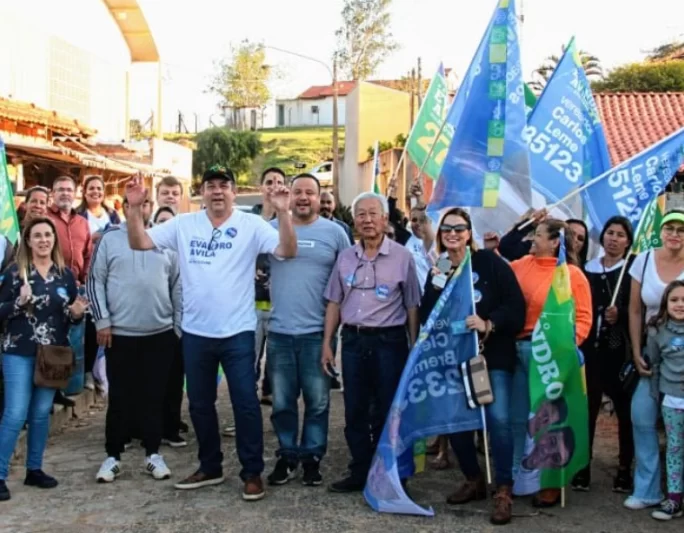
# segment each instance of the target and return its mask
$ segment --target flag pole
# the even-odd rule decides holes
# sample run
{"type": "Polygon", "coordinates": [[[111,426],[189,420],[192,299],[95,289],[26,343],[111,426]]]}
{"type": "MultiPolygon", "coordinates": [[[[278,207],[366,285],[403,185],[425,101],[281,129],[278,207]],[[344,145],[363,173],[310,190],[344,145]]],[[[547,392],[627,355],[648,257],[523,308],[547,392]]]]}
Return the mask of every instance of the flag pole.
{"type": "Polygon", "coordinates": [[[484,450],[486,470],[487,479],[487,483],[490,484],[492,483],[491,471],[489,451],[488,436],[487,428],[486,417],[484,406],[480,406],[481,413],[483,425],[483,432],[484,450]]]}

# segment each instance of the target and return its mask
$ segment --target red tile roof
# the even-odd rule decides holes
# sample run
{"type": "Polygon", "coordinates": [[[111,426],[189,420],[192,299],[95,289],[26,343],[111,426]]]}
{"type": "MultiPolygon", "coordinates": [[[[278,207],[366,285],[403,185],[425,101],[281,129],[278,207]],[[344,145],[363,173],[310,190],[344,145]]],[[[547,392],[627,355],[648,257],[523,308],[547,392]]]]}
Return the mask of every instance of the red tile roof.
{"type": "Polygon", "coordinates": [[[63,115],[58,114],[56,111],[48,110],[38,107],[34,104],[0,97],[0,117],[8,120],[43,126],[50,128],[58,133],[88,137],[96,134],[96,130],[92,129],[76,120],[63,115]]]}
{"type": "Polygon", "coordinates": [[[674,93],[595,93],[595,100],[601,115],[613,166],[620,163],[676,131],[684,127],[684,91],[674,93]]]}
{"type": "MultiPolygon", "coordinates": [[[[298,99],[313,99],[324,98],[329,96],[333,96],[333,85],[327,85],[325,86],[312,86],[298,96],[298,99]]],[[[338,89],[338,96],[345,96],[351,92],[356,86],[356,81],[340,81],[337,83],[338,89]]]]}

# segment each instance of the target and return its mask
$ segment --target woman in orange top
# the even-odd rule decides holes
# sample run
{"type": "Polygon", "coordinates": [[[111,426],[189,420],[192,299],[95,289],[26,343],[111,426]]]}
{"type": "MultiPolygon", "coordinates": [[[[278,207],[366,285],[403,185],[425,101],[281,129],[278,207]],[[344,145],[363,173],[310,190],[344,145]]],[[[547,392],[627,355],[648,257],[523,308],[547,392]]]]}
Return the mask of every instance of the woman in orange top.
{"type": "MultiPolygon", "coordinates": [[[[550,289],[560,247],[561,231],[565,231],[565,244],[572,292],[575,304],[576,343],[578,347],[589,335],[592,319],[591,293],[589,283],[577,264],[573,243],[574,236],[572,230],[562,220],[548,219],[537,226],[529,255],[512,262],[511,265],[523,293],[526,305],[526,318],[524,327],[518,338],[517,347],[518,363],[514,377],[512,397],[518,398],[512,405],[510,416],[514,441],[514,479],[519,471],[524,451],[530,407],[529,400],[528,366],[532,351],[531,346],[531,335],[544,306],[550,289]]],[[[560,489],[545,489],[537,493],[532,502],[535,507],[551,507],[560,501],[560,489]]],[[[517,492],[514,484],[514,494],[521,495],[525,492],[521,486],[517,492]]]]}

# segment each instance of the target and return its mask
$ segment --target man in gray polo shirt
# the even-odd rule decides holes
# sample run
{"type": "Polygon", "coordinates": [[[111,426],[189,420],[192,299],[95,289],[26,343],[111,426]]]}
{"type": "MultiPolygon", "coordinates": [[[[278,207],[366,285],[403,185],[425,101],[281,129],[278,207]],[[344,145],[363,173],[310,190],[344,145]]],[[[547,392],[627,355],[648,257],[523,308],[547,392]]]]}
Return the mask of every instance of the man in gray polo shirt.
{"type": "MultiPolygon", "coordinates": [[[[339,252],[351,246],[348,237],[339,225],[318,215],[320,202],[320,185],[316,177],[302,173],[291,181],[291,209],[298,245],[297,257],[287,260],[271,259],[271,295],[272,311],[269,325],[267,367],[272,384],[273,404],[271,420],[279,440],[278,461],[268,480],[271,485],[282,485],[295,477],[298,464],[303,463],[303,485],[316,486],[322,483],[319,466],[327,447],[330,379],[323,371],[320,364],[322,348],[326,302],[324,293],[339,252]],[[298,438],[298,400],[301,390],[305,406],[301,442],[298,438]]],[[[272,221],[277,228],[278,221],[272,221]]]]}

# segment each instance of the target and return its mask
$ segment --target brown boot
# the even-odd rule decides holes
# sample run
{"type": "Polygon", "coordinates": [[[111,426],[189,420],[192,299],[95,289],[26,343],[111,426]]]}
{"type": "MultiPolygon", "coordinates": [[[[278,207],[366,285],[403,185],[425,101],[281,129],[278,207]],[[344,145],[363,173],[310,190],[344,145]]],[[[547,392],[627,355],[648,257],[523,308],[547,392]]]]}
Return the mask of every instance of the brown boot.
{"type": "Polygon", "coordinates": [[[533,498],[532,502],[532,506],[536,508],[547,508],[552,507],[560,503],[561,497],[561,489],[551,488],[549,489],[544,489],[538,492],[533,498]]]}
{"type": "Polygon", "coordinates": [[[495,525],[503,525],[507,524],[511,521],[512,513],[512,496],[511,487],[507,486],[498,486],[493,499],[494,507],[490,518],[490,522],[495,525]]]}
{"type": "Polygon", "coordinates": [[[484,477],[481,475],[476,478],[465,481],[463,485],[453,493],[447,497],[447,503],[453,505],[464,504],[473,501],[486,499],[486,486],[484,477]]]}

